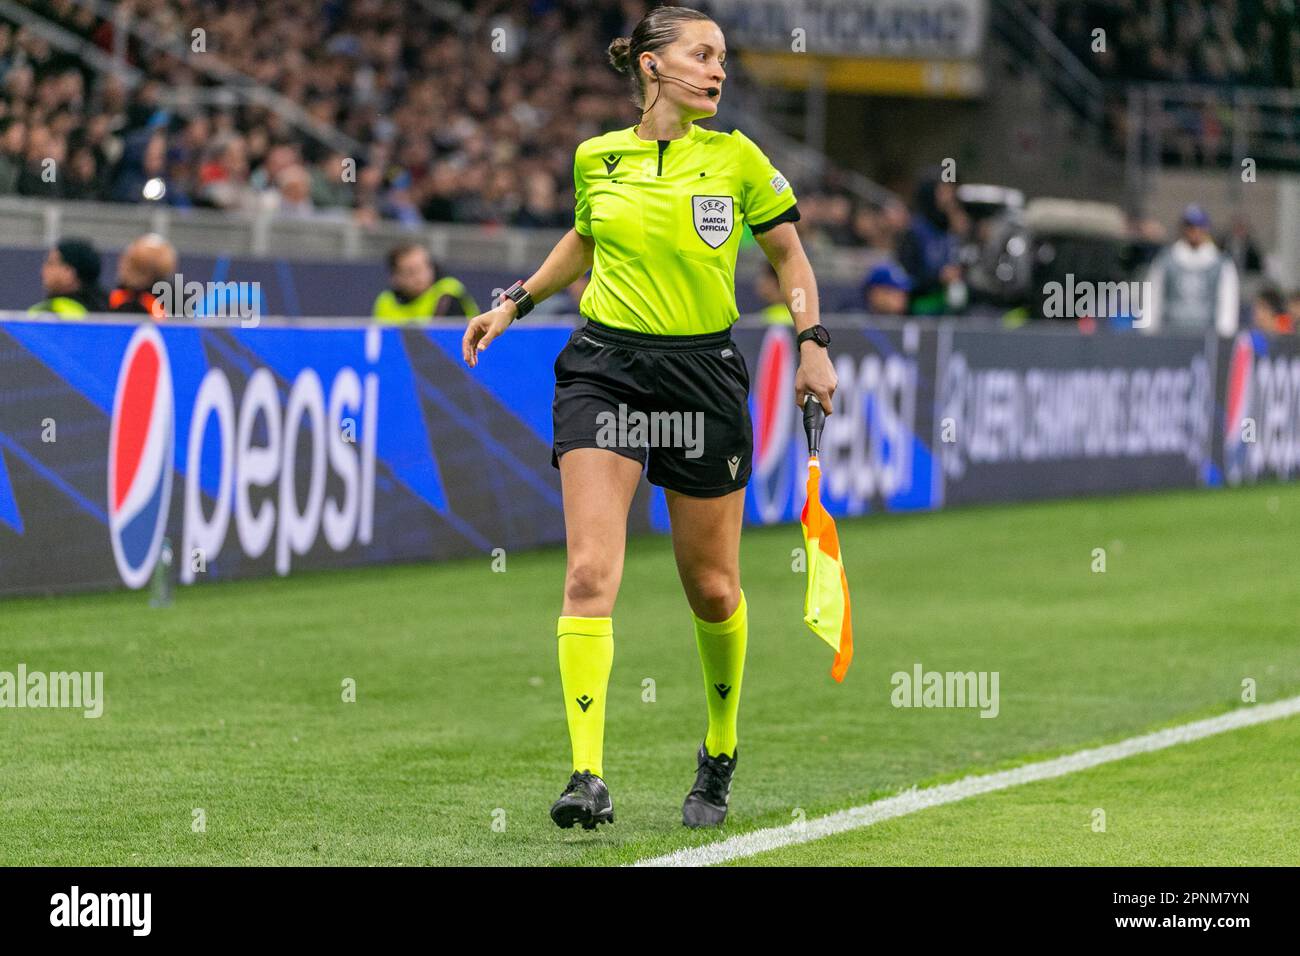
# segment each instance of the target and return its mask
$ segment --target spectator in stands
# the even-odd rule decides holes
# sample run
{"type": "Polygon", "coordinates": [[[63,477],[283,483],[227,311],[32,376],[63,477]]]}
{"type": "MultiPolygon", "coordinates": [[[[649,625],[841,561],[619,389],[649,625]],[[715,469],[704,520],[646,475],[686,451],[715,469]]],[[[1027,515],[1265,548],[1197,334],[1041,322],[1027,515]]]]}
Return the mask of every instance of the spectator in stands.
{"type": "Polygon", "coordinates": [[[1189,205],[1183,211],[1181,237],[1157,255],[1147,276],[1147,300],[1140,326],[1148,333],[1164,330],[1179,332],[1202,332],[1214,330],[1221,336],[1231,336],[1237,331],[1241,306],[1237,269],[1231,258],[1219,250],[1210,237],[1208,216],[1199,205],[1189,205]]]}
{"type": "Polygon", "coordinates": [[[187,192],[192,192],[194,183],[198,181],[206,147],[211,136],[212,127],[208,115],[200,113],[184,119],[181,127],[168,136],[166,157],[168,173],[177,183],[184,184],[187,192]]]}
{"type": "Polygon", "coordinates": [[[863,298],[867,312],[872,315],[907,315],[909,310],[909,297],[912,287],[912,282],[905,270],[895,262],[885,261],[875,265],[869,273],[863,285],[863,298]]]}
{"type": "Polygon", "coordinates": [[[354,215],[363,223],[377,221],[380,217],[380,208],[383,201],[384,180],[382,167],[372,162],[359,169],[355,191],[355,206],[354,215]]]}
{"type": "Polygon", "coordinates": [[[917,314],[936,315],[949,310],[949,288],[962,285],[962,268],[959,261],[961,235],[968,220],[957,199],[955,183],[944,181],[936,169],[926,173],[917,189],[913,212],[907,229],[900,238],[897,251],[898,261],[912,281],[912,311],[917,314]]]}
{"type": "Polygon", "coordinates": [[[29,128],[25,164],[18,178],[17,189],[20,195],[51,199],[61,198],[63,194],[64,178],[63,164],[66,157],[66,142],[52,135],[47,126],[40,125],[29,128]]]}
{"type": "Polygon", "coordinates": [[[408,173],[402,172],[384,195],[380,210],[385,218],[392,219],[412,229],[418,228],[422,223],[422,218],[410,190],[411,178],[408,173]]]}
{"type": "Polygon", "coordinates": [[[1258,274],[1264,269],[1262,257],[1244,216],[1238,214],[1233,217],[1230,231],[1222,237],[1221,246],[1226,254],[1230,256],[1237,268],[1239,275],[1258,274]]]}
{"type": "Polygon", "coordinates": [[[27,309],[32,314],[51,313],[67,318],[81,318],[89,313],[107,311],[107,303],[98,283],[101,270],[101,256],[89,240],[73,237],[68,237],[59,241],[49,252],[42,265],[41,278],[46,298],[27,309]]]}
{"type": "Polygon", "coordinates": [[[311,198],[311,179],[306,169],[300,165],[292,165],[280,171],[276,179],[276,215],[292,218],[309,218],[315,215],[316,211],[311,198]]]}
{"type": "Polygon", "coordinates": [[[4,75],[3,86],[3,93],[7,102],[27,106],[32,100],[35,90],[34,71],[28,62],[13,64],[4,75]]]}
{"type": "Polygon", "coordinates": [[[1268,285],[1258,292],[1253,303],[1252,318],[1253,327],[1257,330],[1272,335],[1295,334],[1295,317],[1287,311],[1287,305],[1280,291],[1274,287],[1268,285]]]}
{"type": "Polygon", "coordinates": [[[282,173],[290,168],[300,165],[301,159],[296,144],[278,142],[269,146],[262,161],[249,177],[249,186],[260,193],[265,193],[277,187],[282,173]]]}
{"type": "Polygon", "coordinates": [[[488,186],[489,174],[482,165],[474,165],[462,171],[460,178],[461,194],[453,200],[452,207],[455,220],[459,222],[484,223],[493,221],[494,211],[493,205],[485,196],[488,186]]]}
{"type": "Polygon", "coordinates": [[[765,304],[760,312],[766,324],[781,324],[793,326],[794,322],[781,290],[778,276],[771,264],[765,258],[755,282],[755,291],[765,304]]]}
{"type": "Polygon", "coordinates": [[[167,316],[161,300],[152,291],[158,282],[173,282],[177,266],[177,254],[172,244],[158,234],[148,234],[131,242],[118,258],[117,285],[108,295],[109,311],[150,315],[159,321],[167,316]]]}
{"type": "Polygon", "coordinates": [[[527,176],[525,182],[525,196],[523,204],[514,214],[513,224],[517,226],[558,229],[566,227],[569,223],[568,211],[560,208],[558,204],[554,178],[540,171],[527,176]]]}
{"type": "Polygon", "coordinates": [[[0,195],[14,194],[17,190],[17,183],[25,164],[24,155],[24,148],[26,137],[26,124],[20,120],[9,117],[0,122],[0,195]]]}
{"type": "Polygon", "coordinates": [[[120,160],[123,150],[121,139],[113,131],[113,118],[105,114],[96,114],[90,118],[81,134],[83,143],[94,152],[98,170],[106,178],[120,160]]]}
{"type": "Polygon", "coordinates": [[[908,216],[905,209],[898,204],[891,204],[900,207],[888,210],[871,204],[861,203],[852,215],[851,225],[852,245],[858,247],[892,255],[896,245],[897,236],[908,222],[908,216]],[[901,224],[895,228],[896,221],[901,224]]]}
{"type": "Polygon", "coordinates": [[[310,171],[311,179],[311,199],[315,207],[324,209],[333,208],[349,208],[352,204],[355,179],[355,163],[348,165],[348,158],[336,152],[329,154],[313,165],[310,171]]]}
{"type": "Polygon", "coordinates": [[[138,131],[126,140],[122,160],[112,187],[112,197],[115,201],[128,203],[161,202],[168,204],[184,204],[178,184],[167,181],[166,172],[167,138],[163,129],[150,128],[138,131]]]}
{"type": "Polygon", "coordinates": [[[455,219],[454,199],[458,193],[458,174],[454,166],[448,162],[443,162],[436,165],[424,186],[424,199],[421,211],[426,220],[437,222],[449,222],[455,219]]]}
{"type": "Polygon", "coordinates": [[[249,183],[249,174],[247,142],[242,135],[230,134],[219,138],[211,145],[208,158],[201,166],[199,176],[200,197],[205,204],[227,210],[250,209],[253,203],[253,191],[249,183]]]}
{"type": "Polygon", "coordinates": [[[391,288],[380,293],[373,304],[372,316],[380,322],[389,323],[417,322],[444,315],[469,317],[479,314],[478,305],[461,282],[450,275],[437,280],[435,267],[428,250],[423,244],[411,241],[398,244],[387,254],[391,288]]]}
{"type": "Polygon", "coordinates": [[[64,194],[66,199],[99,201],[104,198],[104,182],[93,150],[85,144],[81,144],[74,148],[69,160],[64,194]]]}
{"type": "Polygon", "coordinates": [[[834,245],[844,246],[854,245],[855,240],[852,220],[853,208],[851,200],[844,194],[835,193],[827,196],[824,207],[824,220],[818,225],[834,245]]]}

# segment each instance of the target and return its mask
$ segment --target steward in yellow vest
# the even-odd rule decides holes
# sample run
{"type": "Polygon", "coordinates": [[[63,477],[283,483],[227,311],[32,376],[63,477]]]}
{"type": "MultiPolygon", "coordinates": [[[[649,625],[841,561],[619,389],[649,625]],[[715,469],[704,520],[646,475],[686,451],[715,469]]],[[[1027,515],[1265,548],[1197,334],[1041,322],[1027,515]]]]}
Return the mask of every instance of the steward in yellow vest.
{"type": "Polygon", "coordinates": [[[68,237],[62,240],[51,249],[42,265],[42,285],[48,297],[28,308],[28,314],[53,314],[68,319],[80,319],[92,312],[107,312],[109,307],[98,284],[102,261],[98,252],[88,240],[68,237]]]}
{"type": "Polygon", "coordinates": [[[421,244],[412,242],[398,245],[388,254],[391,288],[378,294],[372,309],[372,317],[383,323],[401,323],[426,321],[437,315],[472,317],[480,312],[479,307],[462,282],[450,276],[435,280],[434,268],[427,249],[421,244]],[[443,308],[443,299],[451,299],[450,306],[443,308]]]}

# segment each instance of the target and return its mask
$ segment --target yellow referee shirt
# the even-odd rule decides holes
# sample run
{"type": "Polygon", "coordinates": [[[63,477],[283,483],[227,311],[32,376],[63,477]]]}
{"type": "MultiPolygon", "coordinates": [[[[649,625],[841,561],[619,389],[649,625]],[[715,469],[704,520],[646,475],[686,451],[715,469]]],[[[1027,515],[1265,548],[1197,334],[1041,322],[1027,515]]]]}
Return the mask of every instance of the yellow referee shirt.
{"type": "Polygon", "coordinates": [[[642,140],[631,127],[586,140],[577,149],[574,162],[576,232],[595,239],[593,274],[579,305],[581,314],[616,328],[655,334],[702,334],[728,329],[738,316],[734,286],[735,263],[745,223],[754,234],[799,217],[792,188],[757,146],[740,131],[727,134],[705,130],[692,123],[686,136],[672,140],[642,140]]]}

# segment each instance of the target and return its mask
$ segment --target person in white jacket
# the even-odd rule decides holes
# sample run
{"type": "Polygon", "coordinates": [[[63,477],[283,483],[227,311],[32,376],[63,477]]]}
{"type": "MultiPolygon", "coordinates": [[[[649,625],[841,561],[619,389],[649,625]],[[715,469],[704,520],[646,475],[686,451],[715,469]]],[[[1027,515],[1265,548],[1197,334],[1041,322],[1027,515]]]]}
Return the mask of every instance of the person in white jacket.
{"type": "Polygon", "coordinates": [[[1233,336],[1238,329],[1241,306],[1238,274],[1233,260],[1216,246],[1209,233],[1210,219],[1201,207],[1189,204],[1183,212],[1181,237],[1157,255],[1148,272],[1146,288],[1146,307],[1134,325],[1149,334],[1161,331],[1199,333],[1214,329],[1221,337],[1233,336]]]}

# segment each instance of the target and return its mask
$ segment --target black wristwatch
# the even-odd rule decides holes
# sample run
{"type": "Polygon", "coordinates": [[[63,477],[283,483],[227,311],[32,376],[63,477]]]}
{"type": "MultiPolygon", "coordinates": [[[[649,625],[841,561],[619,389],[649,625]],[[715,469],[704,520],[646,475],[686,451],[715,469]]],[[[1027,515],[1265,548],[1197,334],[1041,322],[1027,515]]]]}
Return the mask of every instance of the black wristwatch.
{"type": "Polygon", "coordinates": [[[522,318],[535,307],[532,297],[523,287],[522,280],[518,280],[503,292],[503,297],[514,301],[517,307],[514,319],[522,318]]]}
{"type": "Polygon", "coordinates": [[[797,346],[801,346],[803,342],[811,340],[823,348],[827,348],[830,343],[830,336],[828,331],[822,324],[816,324],[798,334],[797,339],[797,346]]]}

